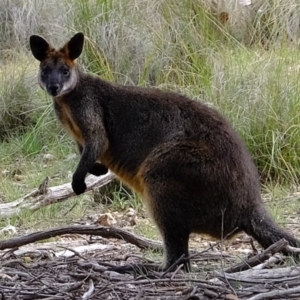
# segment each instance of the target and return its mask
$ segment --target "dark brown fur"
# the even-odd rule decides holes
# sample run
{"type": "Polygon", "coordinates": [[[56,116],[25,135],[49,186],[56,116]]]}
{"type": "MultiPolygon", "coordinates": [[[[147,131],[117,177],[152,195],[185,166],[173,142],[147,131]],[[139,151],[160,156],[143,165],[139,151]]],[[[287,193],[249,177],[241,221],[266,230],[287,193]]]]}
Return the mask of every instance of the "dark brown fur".
{"type": "Polygon", "coordinates": [[[205,233],[218,238],[226,237],[243,230],[256,239],[265,248],[282,238],[287,239],[292,246],[299,245],[298,241],[283,231],[272,221],[262,203],[258,172],[245,146],[227,121],[216,111],[200,103],[193,101],[182,95],[157,89],[120,86],[81,72],[73,61],[80,55],[83,44],[83,35],[79,32],[62,49],[54,52],[47,42],[38,36],[31,37],[30,43],[33,54],[41,62],[39,79],[41,86],[53,96],[55,110],[61,122],[77,141],[82,156],[73,177],[72,186],[76,194],[84,193],[86,187],[84,181],[87,172],[97,175],[103,174],[110,168],[120,179],[140,193],[163,237],[166,253],[165,268],[169,267],[183,254],[188,256],[188,246],[189,234],[193,232],[205,233]],[[71,76],[67,78],[65,69],[69,70],[71,76]],[[64,86],[72,86],[69,90],[64,91],[64,86]]]}

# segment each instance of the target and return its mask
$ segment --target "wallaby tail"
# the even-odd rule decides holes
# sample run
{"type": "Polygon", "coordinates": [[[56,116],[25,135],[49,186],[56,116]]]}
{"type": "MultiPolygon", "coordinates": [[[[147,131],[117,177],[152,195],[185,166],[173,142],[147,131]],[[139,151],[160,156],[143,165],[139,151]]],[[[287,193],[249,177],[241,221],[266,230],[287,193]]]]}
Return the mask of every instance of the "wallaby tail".
{"type": "Polygon", "coordinates": [[[283,230],[278,227],[271,218],[267,212],[264,207],[260,207],[258,210],[254,210],[248,224],[246,224],[245,232],[250,235],[257,240],[262,247],[266,249],[273,244],[283,238],[288,241],[291,246],[296,247],[300,247],[300,241],[296,239],[283,230]]]}

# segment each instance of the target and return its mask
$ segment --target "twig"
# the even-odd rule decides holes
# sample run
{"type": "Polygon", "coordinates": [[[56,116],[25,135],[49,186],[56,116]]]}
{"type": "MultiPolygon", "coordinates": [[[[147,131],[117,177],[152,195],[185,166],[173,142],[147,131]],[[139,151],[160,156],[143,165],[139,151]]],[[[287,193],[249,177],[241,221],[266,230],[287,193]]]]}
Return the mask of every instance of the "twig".
{"type": "Polygon", "coordinates": [[[185,259],[185,254],[182,254],[167,270],[165,270],[165,272],[159,277],[162,278],[175,266],[179,264],[179,262],[183,262],[182,261],[187,259],[186,257],[185,259]]]}
{"type": "Polygon", "coordinates": [[[93,293],[95,289],[94,284],[92,279],[89,279],[89,287],[88,291],[83,294],[82,299],[85,300],[89,298],[90,298],[93,293]]]}
{"type": "Polygon", "coordinates": [[[243,271],[248,269],[259,264],[268,259],[273,255],[278,252],[282,251],[288,244],[288,242],[284,239],[282,239],[272,245],[261,253],[255,256],[250,258],[244,262],[242,262],[234,266],[228,268],[223,271],[226,273],[231,273],[243,271]]]}

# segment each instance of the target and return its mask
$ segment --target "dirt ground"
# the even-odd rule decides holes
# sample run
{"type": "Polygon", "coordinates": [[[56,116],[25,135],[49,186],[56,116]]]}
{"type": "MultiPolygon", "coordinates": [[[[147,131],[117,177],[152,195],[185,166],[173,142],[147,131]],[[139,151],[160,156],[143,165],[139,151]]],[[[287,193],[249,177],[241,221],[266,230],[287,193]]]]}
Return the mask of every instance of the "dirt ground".
{"type": "MultiPolygon", "coordinates": [[[[269,261],[259,268],[255,267],[241,272],[227,273],[228,268],[244,261],[262,251],[261,247],[246,234],[241,233],[232,240],[223,242],[210,240],[207,236],[192,235],[190,239],[190,246],[192,258],[192,273],[186,274],[179,268],[174,272],[168,273],[137,269],[126,274],[121,274],[110,270],[111,266],[128,264],[161,262],[162,253],[141,250],[137,247],[122,240],[72,234],[57,237],[50,240],[27,245],[14,249],[0,251],[0,299],[136,299],[233,299],[300,299],[300,278],[299,265],[291,259],[287,260],[277,254],[268,256],[269,261]]],[[[144,215],[130,209],[123,213],[116,212],[103,215],[91,212],[82,220],[77,221],[77,225],[98,224],[119,227],[129,231],[138,232],[139,227],[153,227],[155,237],[155,228],[144,215]]],[[[298,212],[288,219],[289,230],[297,236],[299,228],[296,219],[298,212]]]]}

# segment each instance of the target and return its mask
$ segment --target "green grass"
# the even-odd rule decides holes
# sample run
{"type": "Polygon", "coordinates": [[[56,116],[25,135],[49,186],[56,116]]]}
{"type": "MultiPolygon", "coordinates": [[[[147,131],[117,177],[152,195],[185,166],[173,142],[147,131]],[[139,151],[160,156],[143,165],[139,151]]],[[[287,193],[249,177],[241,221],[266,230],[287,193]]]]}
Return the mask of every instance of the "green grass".
{"type": "MultiPolygon", "coordinates": [[[[8,175],[0,174],[1,194],[5,201],[12,201],[37,186],[48,175],[52,185],[68,182],[79,158],[68,160],[69,155],[76,152],[76,147],[69,137],[63,132],[54,115],[50,98],[38,86],[37,80],[38,64],[29,52],[28,39],[31,34],[41,34],[56,46],[60,46],[76,32],[83,31],[86,37],[84,52],[79,61],[85,70],[99,75],[108,80],[123,84],[151,85],[166,89],[180,92],[214,107],[227,117],[245,142],[259,170],[263,185],[289,190],[299,186],[300,172],[300,128],[299,85],[300,55],[298,49],[300,34],[300,4],[296,1],[273,0],[268,2],[258,1],[252,7],[235,6],[236,1],[227,1],[222,4],[212,5],[213,1],[168,1],[107,0],[37,1],[3,0],[0,6],[0,169],[9,171],[8,175]],[[42,158],[48,152],[56,158],[52,161],[45,163],[42,158]],[[20,171],[22,180],[17,182],[13,174],[20,171]],[[228,20],[222,18],[228,13],[228,20]]],[[[109,196],[101,195],[101,201],[112,199],[111,208],[123,210],[130,206],[138,210],[142,205],[136,195],[127,192],[120,185],[109,196]]],[[[72,208],[77,199],[40,211],[33,214],[25,213],[17,218],[33,222],[32,218],[44,220],[60,219],[60,212],[72,208]]],[[[82,207],[77,203],[73,211],[80,216],[91,203],[93,194],[90,199],[83,201],[82,207]]]]}

